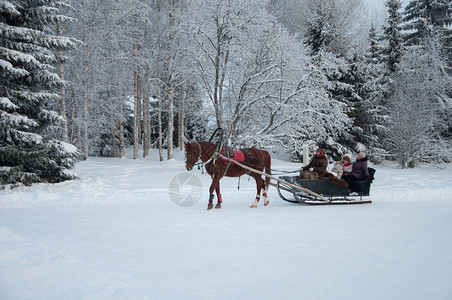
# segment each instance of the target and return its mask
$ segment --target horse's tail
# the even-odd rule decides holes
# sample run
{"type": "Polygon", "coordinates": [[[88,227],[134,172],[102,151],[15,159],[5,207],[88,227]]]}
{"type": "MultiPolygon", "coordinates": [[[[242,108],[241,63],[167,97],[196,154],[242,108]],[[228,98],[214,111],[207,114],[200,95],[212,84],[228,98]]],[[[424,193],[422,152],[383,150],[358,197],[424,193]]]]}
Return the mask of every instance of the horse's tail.
{"type": "MultiPolygon", "coordinates": [[[[264,168],[265,168],[264,172],[269,175],[271,175],[271,157],[268,151],[263,150],[264,156],[264,168]]],[[[268,188],[270,184],[270,177],[265,177],[265,190],[268,191],[268,188]]]]}

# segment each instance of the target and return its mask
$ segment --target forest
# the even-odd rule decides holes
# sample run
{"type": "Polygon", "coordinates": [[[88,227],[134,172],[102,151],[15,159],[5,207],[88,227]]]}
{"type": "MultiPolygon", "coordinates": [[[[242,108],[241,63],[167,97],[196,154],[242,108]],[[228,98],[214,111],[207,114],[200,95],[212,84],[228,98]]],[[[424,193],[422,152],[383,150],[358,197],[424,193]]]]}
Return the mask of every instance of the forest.
{"type": "Polygon", "coordinates": [[[343,154],[364,151],[375,165],[384,160],[394,160],[403,168],[414,167],[419,163],[452,162],[452,2],[448,0],[412,0],[403,8],[401,0],[386,0],[384,19],[370,18],[363,0],[69,0],[1,0],[0,5],[0,183],[3,188],[38,182],[58,182],[76,177],[70,170],[77,161],[93,156],[124,157],[126,147],[133,147],[133,157],[147,156],[151,148],[158,149],[160,160],[174,158],[173,149],[182,148],[184,141],[206,140],[217,127],[224,128],[226,143],[233,148],[253,146],[273,151],[288,151],[292,160],[299,161],[303,147],[323,147],[331,159],[340,158],[343,154]]]}

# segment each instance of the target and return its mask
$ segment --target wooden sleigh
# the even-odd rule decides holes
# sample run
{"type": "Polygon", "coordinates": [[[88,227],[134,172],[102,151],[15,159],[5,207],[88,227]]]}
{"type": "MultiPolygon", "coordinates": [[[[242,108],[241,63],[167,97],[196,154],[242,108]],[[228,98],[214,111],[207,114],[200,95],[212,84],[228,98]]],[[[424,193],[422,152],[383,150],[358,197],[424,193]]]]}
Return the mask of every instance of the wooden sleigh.
{"type": "Polygon", "coordinates": [[[372,168],[368,168],[370,177],[363,180],[352,182],[350,188],[338,186],[323,179],[312,180],[310,179],[302,179],[297,176],[280,176],[276,186],[280,197],[287,202],[311,205],[340,204],[364,204],[373,202],[362,198],[370,195],[370,189],[374,176],[376,170],[372,168]],[[350,193],[349,188],[356,192],[350,193]],[[295,187],[300,187],[303,189],[295,188],[295,187]]]}

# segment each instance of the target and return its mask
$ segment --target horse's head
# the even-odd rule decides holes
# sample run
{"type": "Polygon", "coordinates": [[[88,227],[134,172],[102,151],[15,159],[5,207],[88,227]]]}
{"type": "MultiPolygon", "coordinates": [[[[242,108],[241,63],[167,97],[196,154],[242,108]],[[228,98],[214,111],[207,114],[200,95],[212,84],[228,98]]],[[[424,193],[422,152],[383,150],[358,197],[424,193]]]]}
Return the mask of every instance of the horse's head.
{"type": "Polygon", "coordinates": [[[191,171],[196,163],[200,157],[202,152],[201,151],[201,146],[197,143],[190,143],[184,142],[185,146],[186,166],[187,171],[191,171]]]}

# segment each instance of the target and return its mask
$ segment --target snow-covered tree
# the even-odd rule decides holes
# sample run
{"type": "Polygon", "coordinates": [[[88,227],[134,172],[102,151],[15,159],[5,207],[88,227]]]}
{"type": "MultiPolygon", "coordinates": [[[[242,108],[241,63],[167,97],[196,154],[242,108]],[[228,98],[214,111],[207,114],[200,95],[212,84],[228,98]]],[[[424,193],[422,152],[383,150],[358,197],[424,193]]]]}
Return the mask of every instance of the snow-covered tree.
{"type": "Polygon", "coordinates": [[[403,21],[405,22],[404,28],[408,31],[406,38],[408,44],[418,44],[427,35],[429,35],[429,26],[442,31],[442,34],[449,38],[449,42],[452,42],[452,30],[450,27],[452,24],[452,6],[450,0],[413,0],[405,8],[403,21]]]}
{"type": "Polygon", "coordinates": [[[54,137],[53,133],[59,122],[63,121],[61,115],[46,108],[50,102],[58,101],[59,97],[58,92],[64,83],[55,72],[56,68],[62,57],[57,55],[57,51],[69,49],[75,46],[75,40],[62,36],[56,36],[56,25],[68,22],[69,18],[60,14],[59,9],[65,2],[50,0],[28,0],[26,1],[0,1],[0,8],[0,127],[0,184],[5,185],[29,184],[37,182],[58,182],[76,177],[69,170],[77,160],[78,150],[73,146],[54,137]]]}
{"type": "Polygon", "coordinates": [[[196,74],[202,84],[203,97],[209,101],[215,125],[224,128],[228,135],[230,144],[244,146],[272,146],[283,147],[295,153],[306,143],[322,143],[331,139],[335,144],[335,137],[346,127],[347,119],[342,111],[343,105],[337,101],[329,98],[327,90],[328,84],[324,70],[319,70],[312,62],[303,44],[295,41],[275,20],[273,16],[267,14],[265,3],[258,1],[247,2],[247,5],[238,5],[240,1],[220,1],[214,6],[206,6],[201,15],[197,14],[201,5],[197,7],[196,14],[189,19],[194,21],[192,32],[197,41],[192,48],[192,58],[196,63],[196,74]]]}
{"type": "Polygon", "coordinates": [[[365,56],[367,60],[367,64],[374,65],[379,65],[381,62],[381,57],[383,49],[381,42],[382,36],[377,31],[377,30],[373,24],[372,24],[368,34],[368,43],[365,56]]]}
{"type": "Polygon", "coordinates": [[[452,5],[450,0],[417,0],[415,1],[411,1],[405,8],[403,21],[405,22],[404,27],[406,30],[405,40],[408,45],[415,45],[422,44],[422,40],[429,38],[433,35],[440,33],[443,46],[447,54],[446,58],[449,63],[449,67],[452,67],[452,5]]]}
{"type": "Polygon", "coordinates": [[[347,139],[343,142],[356,152],[364,151],[374,160],[378,160],[377,155],[381,155],[383,151],[380,144],[379,136],[383,118],[381,117],[382,110],[380,105],[378,105],[378,99],[376,96],[380,94],[380,88],[377,83],[378,77],[378,73],[373,73],[376,71],[375,67],[372,63],[366,64],[365,57],[356,54],[350,62],[348,72],[346,76],[346,80],[352,87],[349,97],[348,115],[353,121],[353,125],[349,131],[353,138],[347,139]]]}
{"type": "Polygon", "coordinates": [[[410,47],[401,61],[402,69],[395,73],[392,83],[394,92],[389,102],[390,115],[389,128],[385,141],[386,147],[403,168],[407,166],[414,166],[415,162],[430,161],[450,161],[452,156],[450,152],[452,141],[450,136],[444,135],[444,131],[450,128],[452,105],[451,92],[450,88],[452,79],[446,70],[447,63],[444,58],[444,54],[439,38],[425,40],[423,47],[410,47]]]}
{"type": "Polygon", "coordinates": [[[388,112],[383,100],[385,96],[386,88],[384,84],[384,76],[385,68],[381,57],[383,48],[381,44],[381,37],[372,26],[369,32],[368,45],[364,59],[365,78],[363,88],[366,96],[363,100],[363,112],[365,115],[366,122],[363,123],[367,144],[367,154],[373,162],[378,162],[384,159],[385,150],[381,142],[386,130],[385,126],[387,118],[388,112]]]}
{"type": "Polygon", "coordinates": [[[401,31],[402,15],[400,11],[401,5],[401,0],[388,0],[384,3],[387,8],[388,16],[385,24],[383,27],[384,31],[383,38],[385,40],[386,44],[383,50],[383,55],[387,70],[387,73],[391,73],[397,71],[399,63],[403,55],[404,49],[404,44],[403,37],[401,31]]]}
{"type": "Polygon", "coordinates": [[[130,133],[131,127],[125,123],[130,121],[129,115],[128,96],[133,95],[132,50],[132,36],[131,15],[135,6],[128,1],[117,0],[113,5],[108,2],[79,1],[71,0],[73,8],[71,12],[77,21],[68,26],[68,33],[83,42],[77,49],[71,52],[71,63],[66,66],[66,78],[73,84],[69,90],[72,95],[67,105],[68,109],[69,132],[73,143],[81,149],[85,159],[90,155],[123,156],[125,147],[134,141],[130,133]]]}
{"type": "Polygon", "coordinates": [[[271,0],[269,6],[270,11],[277,16],[280,23],[285,25],[289,32],[294,34],[300,39],[306,41],[312,50],[312,56],[321,49],[327,52],[331,52],[344,57],[351,56],[355,50],[365,43],[365,34],[367,29],[365,17],[366,13],[363,0],[271,0]]]}

